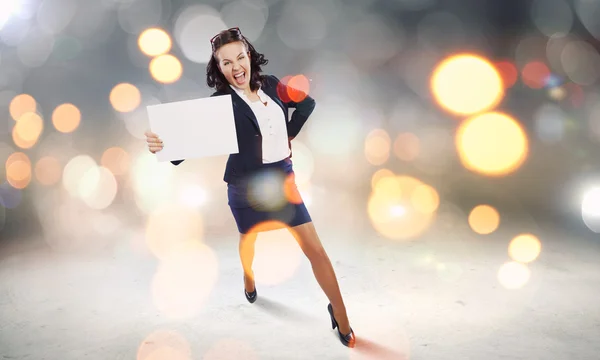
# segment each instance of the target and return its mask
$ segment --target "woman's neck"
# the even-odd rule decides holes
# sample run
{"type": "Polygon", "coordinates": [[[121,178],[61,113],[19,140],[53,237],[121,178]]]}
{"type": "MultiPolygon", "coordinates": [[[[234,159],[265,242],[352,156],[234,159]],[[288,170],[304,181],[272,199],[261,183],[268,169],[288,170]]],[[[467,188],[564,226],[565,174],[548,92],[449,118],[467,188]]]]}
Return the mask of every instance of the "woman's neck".
{"type": "Polygon", "coordinates": [[[246,96],[250,96],[256,92],[252,91],[250,87],[249,87],[245,89],[244,88],[243,92],[246,96]]]}

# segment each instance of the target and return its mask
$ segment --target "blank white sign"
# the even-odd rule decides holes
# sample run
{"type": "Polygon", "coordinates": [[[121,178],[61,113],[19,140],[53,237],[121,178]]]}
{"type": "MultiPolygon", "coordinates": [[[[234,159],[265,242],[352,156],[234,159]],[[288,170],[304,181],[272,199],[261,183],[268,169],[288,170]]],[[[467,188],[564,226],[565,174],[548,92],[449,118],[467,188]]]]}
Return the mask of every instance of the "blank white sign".
{"type": "Polygon", "coordinates": [[[157,160],[161,162],[174,160],[191,159],[239,153],[232,103],[231,95],[211,97],[147,106],[150,128],[163,142],[164,146],[162,150],[156,153],[157,160]]]}

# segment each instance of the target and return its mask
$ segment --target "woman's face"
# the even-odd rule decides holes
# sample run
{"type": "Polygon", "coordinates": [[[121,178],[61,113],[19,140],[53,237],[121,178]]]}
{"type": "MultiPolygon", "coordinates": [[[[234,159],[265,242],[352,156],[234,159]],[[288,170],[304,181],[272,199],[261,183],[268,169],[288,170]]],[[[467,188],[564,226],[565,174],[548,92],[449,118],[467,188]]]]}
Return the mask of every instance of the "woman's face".
{"type": "Polygon", "coordinates": [[[219,48],[215,54],[221,71],[230,84],[240,89],[244,90],[249,87],[251,74],[250,58],[247,50],[245,46],[241,41],[237,41],[225,45],[219,48]]]}

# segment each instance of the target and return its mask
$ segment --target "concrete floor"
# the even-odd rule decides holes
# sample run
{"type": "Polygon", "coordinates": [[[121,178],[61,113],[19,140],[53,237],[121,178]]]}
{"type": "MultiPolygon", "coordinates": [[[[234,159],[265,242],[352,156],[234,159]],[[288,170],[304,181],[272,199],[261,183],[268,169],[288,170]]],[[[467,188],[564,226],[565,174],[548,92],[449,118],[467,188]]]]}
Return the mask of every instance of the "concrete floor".
{"type": "Polygon", "coordinates": [[[412,242],[395,242],[384,239],[368,228],[345,230],[343,225],[314,221],[335,267],[358,343],[354,350],[343,347],[330,327],[325,299],[306,260],[290,236],[275,232],[258,239],[255,269],[259,297],[255,305],[245,302],[235,233],[206,235],[205,246],[191,247],[184,256],[161,264],[141,243],[139,229],[122,230],[108,250],[91,255],[53,252],[43,248],[3,247],[0,267],[0,359],[119,359],[154,360],[213,359],[487,359],[599,359],[600,350],[600,244],[569,236],[554,229],[541,227],[542,253],[529,267],[532,277],[522,289],[506,290],[498,280],[498,268],[508,260],[507,245],[513,231],[509,225],[487,237],[477,237],[464,226],[449,230],[438,226],[412,242]]]}

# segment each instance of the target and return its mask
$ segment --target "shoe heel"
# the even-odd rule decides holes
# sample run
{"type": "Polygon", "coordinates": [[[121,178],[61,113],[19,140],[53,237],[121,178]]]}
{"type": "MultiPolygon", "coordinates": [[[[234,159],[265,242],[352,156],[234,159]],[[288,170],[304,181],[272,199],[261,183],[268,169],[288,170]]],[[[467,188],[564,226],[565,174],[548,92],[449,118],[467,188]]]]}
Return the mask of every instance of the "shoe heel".
{"type": "Polygon", "coordinates": [[[332,329],[335,329],[337,326],[337,322],[334,317],[332,307],[330,303],[328,306],[328,313],[329,311],[332,327],[332,329]]]}

